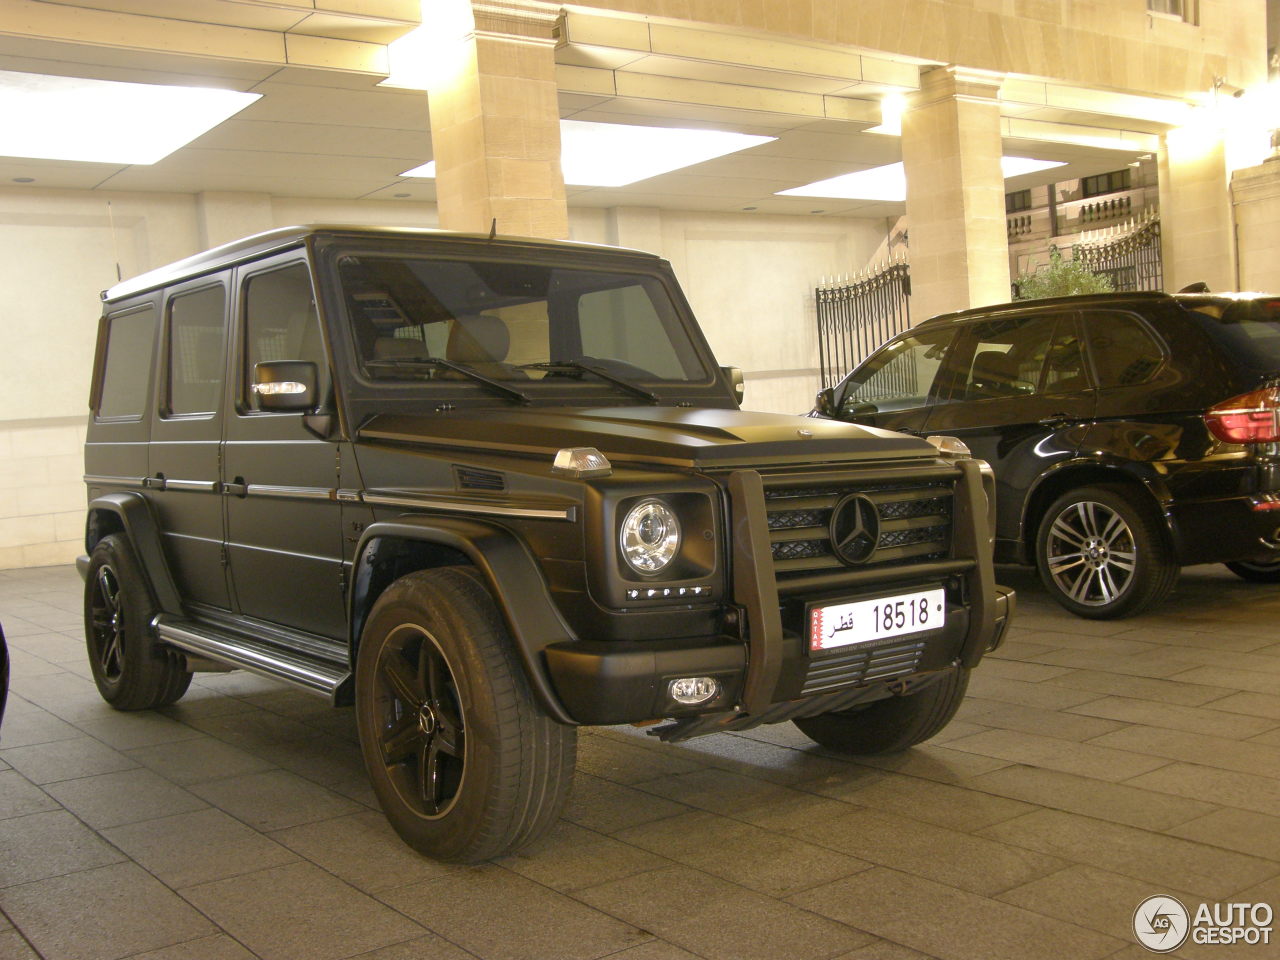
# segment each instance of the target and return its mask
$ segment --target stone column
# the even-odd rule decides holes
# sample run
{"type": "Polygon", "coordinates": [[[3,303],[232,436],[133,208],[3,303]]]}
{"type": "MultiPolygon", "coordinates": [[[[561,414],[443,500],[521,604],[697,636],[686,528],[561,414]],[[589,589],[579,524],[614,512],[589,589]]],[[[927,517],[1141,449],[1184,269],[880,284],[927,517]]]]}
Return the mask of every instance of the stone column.
{"type": "Polygon", "coordinates": [[[948,66],[923,69],[919,93],[912,96],[902,119],[902,153],[906,173],[913,322],[920,322],[935,314],[1009,300],[1010,290],[1004,197],[998,75],[948,66]]]}
{"type": "Polygon", "coordinates": [[[450,66],[429,90],[430,121],[440,224],[445,229],[487,233],[496,217],[498,233],[557,239],[568,237],[567,203],[560,163],[559,111],[556,86],[553,31],[559,7],[538,0],[437,0],[441,7],[460,4],[470,9],[442,11],[441,21],[465,24],[463,35],[442,39],[442,60],[450,66]]]}
{"type": "Polygon", "coordinates": [[[1161,137],[1159,153],[1159,190],[1165,290],[1172,292],[1199,281],[1207,282],[1211,291],[1237,290],[1235,243],[1225,146],[1221,129],[1210,123],[1171,131],[1161,137]]]}
{"type": "Polygon", "coordinates": [[[1239,246],[1239,261],[1240,289],[1254,291],[1280,291],[1280,158],[1272,158],[1260,165],[1235,171],[1232,185],[1239,246]]]}

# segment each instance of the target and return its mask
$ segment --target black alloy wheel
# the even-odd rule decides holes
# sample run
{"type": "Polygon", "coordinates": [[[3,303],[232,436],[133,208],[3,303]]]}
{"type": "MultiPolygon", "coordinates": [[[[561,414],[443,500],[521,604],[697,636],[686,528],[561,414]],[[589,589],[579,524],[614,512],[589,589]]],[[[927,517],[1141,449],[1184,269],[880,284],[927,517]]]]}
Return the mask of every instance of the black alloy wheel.
{"type": "Polygon", "coordinates": [[[1141,495],[1119,485],[1097,485],[1066,493],[1051,505],[1039,527],[1036,556],[1041,579],[1057,603],[1078,616],[1094,619],[1113,619],[1134,614],[1166,597],[1176,581],[1179,569],[1163,536],[1154,509],[1140,499],[1141,495]]]}
{"type": "Polygon", "coordinates": [[[1232,572],[1243,579],[1251,582],[1264,583],[1280,583],[1280,559],[1270,561],[1242,561],[1228,562],[1224,565],[1232,572]]]}
{"type": "Polygon", "coordinates": [[[118,684],[123,673],[124,665],[123,655],[126,643],[125,626],[127,599],[122,595],[118,575],[110,563],[103,563],[96,571],[95,581],[91,586],[88,597],[89,632],[88,645],[95,673],[111,684],[118,684]]]}

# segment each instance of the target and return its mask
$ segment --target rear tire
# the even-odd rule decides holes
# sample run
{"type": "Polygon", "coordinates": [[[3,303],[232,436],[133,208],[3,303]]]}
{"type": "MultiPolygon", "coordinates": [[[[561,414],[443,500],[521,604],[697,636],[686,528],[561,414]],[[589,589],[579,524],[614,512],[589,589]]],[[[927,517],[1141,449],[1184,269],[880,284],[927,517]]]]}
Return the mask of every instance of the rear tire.
{"type": "Polygon", "coordinates": [[[375,795],[394,830],[413,848],[436,860],[466,863],[486,860],[533,843],[555,823],[568,797],[576,754],[576,728],[554,722],[540,707],[530,689],[512,641],[486,588],[464,568],[439,568],[407,574],[389,586],[374,605],[363,633],[356,661],[355,710],[362,751],[375,795]]]}
{"type": "Polygon", "coordinates": [[[1053,599],[1074,615],[1091,619],[1113,619],[1134,615],[1163,600],[1176,583],[1180,570],[1166,541],[1154,508],[1136,493],[1123,485],[1102,484],[1073,490],[1056,499],[1044,515],[1036,537],[1036,557],[1040,577],[1053,599]]]}
{"type": "Polygon", "coordinates": [[[155,708],[175,702],[185,693],[192,679],[181,653],[159,642],[150,626],[157,609],[128,541],[122,534],[112,534],[99,541],[91,554],[85,581],[84,612],[88,656],[94,680],[104,700],[118,710],[131,711],[155,708]]]}
{"type": "Polygon", "coordinates": [[[859,755],[872,755],[898,752],[925,741],[936,735],[950,722],[965,697],[970,673],[968,668],[957,667],[948,672],[944,678],[916,693],[879,700],[867,706],[844,712],[834,712],[792,721],[804,734],[822,746],[838,752],[859,755]]]}
{"type": "Polygon", "coordinates": [[[1280,560],[1269,562],[1252,562],[1246,561],[1228,562],[1224,565],[1232,572],[1246,581],[1261,583],[1280,583],[1280,560]]]}

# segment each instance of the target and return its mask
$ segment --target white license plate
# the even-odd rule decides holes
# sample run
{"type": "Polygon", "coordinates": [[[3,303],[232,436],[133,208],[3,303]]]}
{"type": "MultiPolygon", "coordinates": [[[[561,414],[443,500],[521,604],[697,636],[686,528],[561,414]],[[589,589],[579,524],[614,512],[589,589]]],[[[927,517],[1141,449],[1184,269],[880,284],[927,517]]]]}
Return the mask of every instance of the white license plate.
{"type": "Polygon", "coordinates": [[[945,592],[941,587],[880,598],[855,601],[811,608],[809,616],[809,644],[811,653],[865,643],[899,635],[941,629],[945,622],[945,592]]]}

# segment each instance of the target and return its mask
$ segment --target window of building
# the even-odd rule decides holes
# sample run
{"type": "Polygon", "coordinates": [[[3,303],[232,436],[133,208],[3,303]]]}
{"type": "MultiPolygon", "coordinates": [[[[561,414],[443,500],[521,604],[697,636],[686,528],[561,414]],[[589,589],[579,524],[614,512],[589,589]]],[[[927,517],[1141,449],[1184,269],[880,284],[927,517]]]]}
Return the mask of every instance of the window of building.
{"type": "Polygon", "coordinates": [[[1081,179],[1081,197],[1087,198],[1130,189],[1130,168],[1120,170],[1081,179]]]}
{"type": "Polygon", "coordinates": [[[1194,12],[1195,0],[1147,0],[1147,8],[1148,12],[1182,20],[1191,23],[1195,22],[1194,12]]]}
{"type": "Polygon", "coordinates": [[[1031,190],[1025,189],[1006,194],[1006,213],[1015,213],[1025,211],[1031,209],[1031,190]]]}
{"type": "Polygon", "coordinates": [[[106,332],[106,352],[103,365],[103,375],[97,413],[98,419],[136,419],[141,417],[146,401],[156,323],[156,310],[149,307],[142,310],[108,317],[106,332]]]}
{"type": "Polygon", "coordinates": [[[168,391],[167,414],[175,416],[211,413],[216,410],[223,378],[225,293],[221,284],[174,298],[169,307],[168,352],[168,391]]]}

